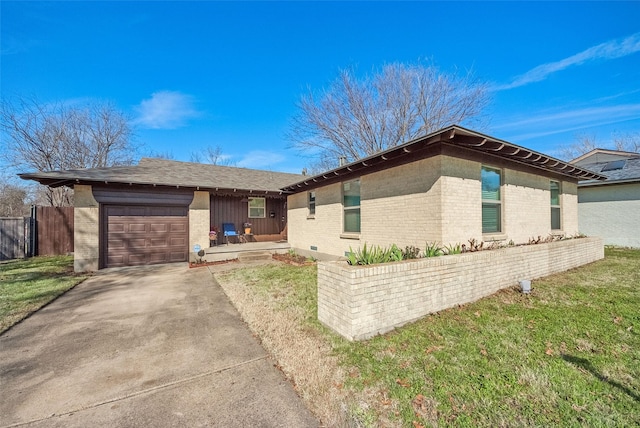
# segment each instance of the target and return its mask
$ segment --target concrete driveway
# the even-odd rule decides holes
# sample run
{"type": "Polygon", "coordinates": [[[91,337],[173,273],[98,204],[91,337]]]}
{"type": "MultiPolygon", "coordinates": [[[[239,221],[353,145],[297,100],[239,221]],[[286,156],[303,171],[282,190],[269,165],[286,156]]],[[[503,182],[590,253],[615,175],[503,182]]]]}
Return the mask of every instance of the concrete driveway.
{"type": "Polygon", "coordinates": [[[261,427],[307,427],[319,425],[248,329],[206,268],[188,269],[185,263],[144,267],[111,269],[100,272],[10,330],[0,337],[0,426],[69,427],[105,426],[114,427],[176,427],[180,426],[261,427]]]}

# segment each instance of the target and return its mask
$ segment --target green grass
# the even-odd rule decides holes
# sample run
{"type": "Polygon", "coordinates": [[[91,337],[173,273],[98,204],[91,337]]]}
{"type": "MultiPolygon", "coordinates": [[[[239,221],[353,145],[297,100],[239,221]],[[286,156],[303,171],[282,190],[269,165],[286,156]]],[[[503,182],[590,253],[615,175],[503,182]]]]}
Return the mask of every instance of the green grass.
{"type": "Polygon", "coordinates": [[[465,426],[638,426],[640,420],[640,251],[608,249],[606,259],[582,268],[533,282],[533,294],[526,296],[515,289],[505,290],[481,301],[432,315],[392,333],[366,342],[342,346],[340,350],[346,364],[358,368],[358,375],[350,379],[351,386],[357,390],[369,385],[379,385],[399,407],[388,417],[400,419],[407,427],[414,423],[425,426],[440,424],[465,426]]]}
{"type": "MultiPolygon", "coordinates": [[[[515,288],[505,290],[477,302],[437,313],[385,335],[363,342],[350,343],[328,333],[323,336],[331,343],[349,374],[345,386],[369,399],[368,407],[358,418],[374,426],[386,421],[409,427],[430,426],[640,426],[640,250],[606,248],[606,259],[581,268],[533,282],[531,295],[524,295],[515,288]]],[[[316,318],[316,272],[314,267],[298,268],[285,265],[244,270],[245,280],[266,293],[288,293],[285,306],[296,305],[303,307],[308,321],[322,330],[316,318]]]]}
{"type": "Polygon", "coordinates": [[[36,257],[24,260],[18,260],[0,264],[0,332],[3,332],[16,323],[84,280],[86,276],[77,275],[73,273],[73,256],[56,256],[54,257],[36,257]]]}

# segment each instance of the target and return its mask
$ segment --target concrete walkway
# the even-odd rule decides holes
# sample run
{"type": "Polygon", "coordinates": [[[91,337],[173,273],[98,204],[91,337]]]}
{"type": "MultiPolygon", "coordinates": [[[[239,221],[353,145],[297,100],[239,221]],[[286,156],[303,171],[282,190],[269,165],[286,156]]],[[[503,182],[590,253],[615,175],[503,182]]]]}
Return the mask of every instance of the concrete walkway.
{"type": "Polygon", "coordinates": [[[319,425],[248,329],[206,268],[188,269],[185,263],[144,267],[110,269],[101,271],[63,296],[0,336],[0,426],[67,427],[149,427],[208,426],[231,427],[310,427],[319,425]]]}

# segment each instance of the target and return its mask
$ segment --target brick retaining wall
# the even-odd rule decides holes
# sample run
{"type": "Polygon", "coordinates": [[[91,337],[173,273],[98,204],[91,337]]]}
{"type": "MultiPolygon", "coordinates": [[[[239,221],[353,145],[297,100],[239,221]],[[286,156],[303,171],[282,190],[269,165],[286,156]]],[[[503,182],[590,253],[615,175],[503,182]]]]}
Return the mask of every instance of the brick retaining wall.
{"type": "Polygon", "coordinates": [[[349,340],[361,340],[380,334],[434,312],[457,305],[471,302],[492,294],[501,289],[517,285],[520,279],[536,279],[583,265],[604,258],[604,248],[601,238],[581,238],[542,244],[515,247],[368,266],[350,266],[345,262],[319,262],[318,267],[318,317],[320,321],[349,340]]]}

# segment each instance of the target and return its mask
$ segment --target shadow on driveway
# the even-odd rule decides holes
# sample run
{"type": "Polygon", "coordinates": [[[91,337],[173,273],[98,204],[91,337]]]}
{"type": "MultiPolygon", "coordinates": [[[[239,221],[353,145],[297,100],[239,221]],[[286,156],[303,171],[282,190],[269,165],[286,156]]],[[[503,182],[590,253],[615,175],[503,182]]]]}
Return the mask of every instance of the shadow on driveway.
{"type": "Polygon", "coordinates": [[[0,426],[58,426],[62,427],[117,426],[200,426],[303,427],[319,425],[250,332],[207,269],[189,269],[183,263],[130,268],[108,269],[100,272],[0,336],[0,383],[3,389],[0,404],[0,426]]]}

